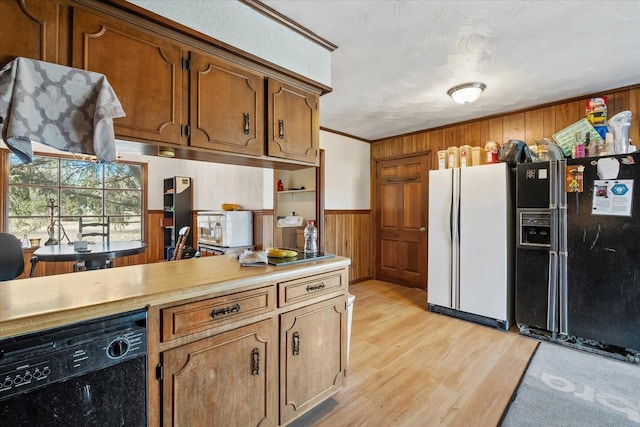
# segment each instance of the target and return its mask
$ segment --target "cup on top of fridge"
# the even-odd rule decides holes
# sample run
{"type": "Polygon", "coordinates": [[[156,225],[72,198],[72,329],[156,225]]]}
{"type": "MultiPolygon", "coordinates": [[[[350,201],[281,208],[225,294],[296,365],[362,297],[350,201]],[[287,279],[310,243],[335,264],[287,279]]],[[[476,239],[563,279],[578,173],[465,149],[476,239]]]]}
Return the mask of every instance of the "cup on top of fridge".
{"type": "Polygon", "coordinates": [[[497,142],[493,141],[487,141],[484,148],[486,151],[486,163],[490,164],[493,163],[498,163],[498,154],[500,146],[497,142]]]}
{"type": "Polygon", "coordinates": [[[447,167],[447,150],[440,150],[437,152],[438,164],[438,169],[446,169],[447,167]]]}
{"type": "Polygon", "coordinates": [[[466,167],[471,166],[474,164],[472,160],[472,147],[469,145],[463,145],[459,148],[460,166],[461,167],[466,167]]]}
{"type": "Polygon", "coordinates": [[[486,150],[481,147],[472,147],[471,152],[471,159],[472,159],[471,163],[473,166],[482,165],[486,163],[486,150]]]}
{"type": "Polygon", "coordinates": [[[455,146],[451,146],[447,148],[447,168],[456,168],[460,167],[460,159],[459,148],[455,146]]]}

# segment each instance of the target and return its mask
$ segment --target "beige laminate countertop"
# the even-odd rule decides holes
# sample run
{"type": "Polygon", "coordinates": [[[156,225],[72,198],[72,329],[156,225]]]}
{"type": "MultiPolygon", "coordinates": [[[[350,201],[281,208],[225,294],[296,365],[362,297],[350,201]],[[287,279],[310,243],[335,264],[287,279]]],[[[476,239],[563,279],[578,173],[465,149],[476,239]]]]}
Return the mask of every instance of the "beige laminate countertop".
{"type": "Polygon", "coordinates": [[[8,337],[112,314],[196,297],[226,293],[256,288],[268,283],[285,280],[303,275],[311,275],[335,268],[342,268],[350,264],[350,258],[337,257],[287,266],[241,267],[235,258],[227,256],[215,256],[176,261],[147,264],[34,278],[0,282],[0,338],[8,337]]]}

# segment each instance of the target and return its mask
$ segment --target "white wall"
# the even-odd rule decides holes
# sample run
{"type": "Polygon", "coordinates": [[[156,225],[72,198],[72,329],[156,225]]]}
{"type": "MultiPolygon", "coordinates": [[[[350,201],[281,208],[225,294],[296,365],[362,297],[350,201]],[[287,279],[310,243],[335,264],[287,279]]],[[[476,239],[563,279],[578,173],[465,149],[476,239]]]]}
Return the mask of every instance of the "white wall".
{"type": "MultiPolygon", "coordinates": [[[[149,163],[149,192],[148,207],[152,210],[162,209],[162,179],[173,176],[187,176],[193,179],[194,210],[204,210],[219,209],[222,203],[238,203],[245,209],[254,210],[273,209],[274,205],[273,197],[274,193],[273,170],[268,169],[146,156],[138,156],[122,153],[125,159],[149,163]]],[[[320,147],[325,150],[325,209],[351,210],[370,209],[370,148],[369,143],[324,131],[320,131],[320,147]]],[[[286,208],[297,212],[304,210],[301,206],[291,205],[286,208]]],[[[286,187],[305,185],[301,182],[284,183],[286,187]]],[[[296,195],[296,203],[306,202],[303,195],[296,195]]]]}
{"type": "MultiPolygon", "coordinates": [[[[175,176],[184,176],[192,178],[192,184],[193,210],[221,210],[221,203],[238,203],[243,209],[254,210],[263,210],[264,192],[266,188],[263,184],[264,174],[261,168],[211,163],[205,162],[136,155],[122,153],[123,159],[141,162],[148,164],[148,209],[153,210],[161,210],[163,206],[163,179],[175,176]]],[[[272,201],[272,197],[270,193],[267,197],[272,201]]]]}
{"type": "Polygon", "coordinates": [[[128,0],[132,3],[226,43],[325,85],[331,87],[331,68],[330,51],[286,27],[257,12],[239,1],[219,0],[200,1],[180,0],[163,1],[159,0],[128,0]]]}
{"type": "MultiPolygon", "coordinates": [[[[320,147],[325,150],[325,209],[347,210],[370,209],[370,146],[366,142],[324,131],[320,131],[320,147]]],[[[320,109],[322,111],[322,99],[320,109]]]]}

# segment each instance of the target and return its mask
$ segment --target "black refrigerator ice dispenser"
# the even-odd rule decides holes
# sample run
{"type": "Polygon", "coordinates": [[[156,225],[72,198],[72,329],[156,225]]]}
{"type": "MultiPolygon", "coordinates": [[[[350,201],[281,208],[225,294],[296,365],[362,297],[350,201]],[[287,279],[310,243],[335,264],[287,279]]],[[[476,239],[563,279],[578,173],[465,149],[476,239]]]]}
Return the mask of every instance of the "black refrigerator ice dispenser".
{"type": "Polygon", "coordinates": [[[544,247],[549,248],[551,245],[551,216],[550,212],[532,212],[519,212],[519,222],[520,226],[519,231],[519,245],[522,246],[544,247]]]}

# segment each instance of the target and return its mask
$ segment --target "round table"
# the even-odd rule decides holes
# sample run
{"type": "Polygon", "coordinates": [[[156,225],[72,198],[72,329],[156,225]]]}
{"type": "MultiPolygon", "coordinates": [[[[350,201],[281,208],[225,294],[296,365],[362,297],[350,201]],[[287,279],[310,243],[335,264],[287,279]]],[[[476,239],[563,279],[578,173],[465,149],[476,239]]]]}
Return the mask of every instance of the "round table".
{"type": "Polygon", "coordinates": [[[90,242],[87,246],[87,250],[76,250],[73,244],[61,244],[57,245],[43,246],[34,251],[31,261],[31,265],[30,278],[35,272],[36,264],[41,261],[46,262],[55,262],[84,261],[87,270],[93,270],[105,268],[108,260],[115,258],[138,254],[145,251],[147,244],[140,241],[112,241],[108,242],[90,242]]]}

